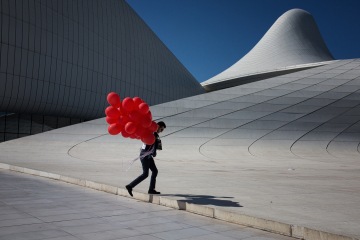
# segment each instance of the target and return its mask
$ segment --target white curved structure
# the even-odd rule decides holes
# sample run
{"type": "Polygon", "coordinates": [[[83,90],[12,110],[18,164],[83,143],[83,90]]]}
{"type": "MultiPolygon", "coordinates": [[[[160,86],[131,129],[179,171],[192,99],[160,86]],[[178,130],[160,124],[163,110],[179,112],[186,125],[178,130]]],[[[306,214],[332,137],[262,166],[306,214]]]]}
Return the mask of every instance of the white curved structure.
{"type": "MultiPolygon", "coordinates": [[[[307,237],[306,233],[320,231],[350,237],[326,239],[360,239],[359,177],[360,165],[360,60],[351,59],[268,79],[165,103],[151,107],[154,119],[164,121],[168,127],[162,136],[164,150],[158,153],[156,160],[159,171],[157,188],[166,194],[161,196],[163,202],[168,198],[231,212],[228,216],[245,215],[295,226],[300,230],[281,233],[303,239],[321,239],[307,237]]],[[[19,167],[14,170],[23,171],[23,167],[41,171],[42,176],[63,176],[64,181],[71,181],[88,186],[93,182],[119,187],[119,194],[129,195],[123,187],[141,173],[141,165],[138,160],[127,173],[128,162],[138,156],[140,140],[125,139],[120,136],[110,136],[107,132],[105,118],[91,121],[0,144],[0,168],[10,165],[19,167]]],[[[149,184],[141,183],[134,191],[146,193],[149,184]]],[[[273,231],[269,227],[274,225],[267,223],[256,227],[273,231]]]]}
{"type": "Polygon", "coordinates": [[[107,94],[113,91],[119,93],[122,98],[139,96],[152,105],[199,94],[205,92],[200,84],[127,3],[123,0],[99,1],[95,0],[57,1],[24,1],[20,3],[13,1],[1,1],[0,42],[0,142],[67,125],[71,123],[98,118],[104,116],[104,110],[108,104],[106,100],[107,94]]]}
{"type": "Polygon", "coordinates": [[[312,67],[313,62],[317,66],[323,64],[322,62],[329,61],[334,59],[323,40],[316,24],[311,14],[301,9],[293,9],[288,11],[281,16],[276,21],[263,37],[250,52],[229,68],[217,75],[202,83],[203,86],[209,90],[215,90],[220,88],[224,88],[241,84],[265,78],[295,71],[301,69],[312,67]]]}

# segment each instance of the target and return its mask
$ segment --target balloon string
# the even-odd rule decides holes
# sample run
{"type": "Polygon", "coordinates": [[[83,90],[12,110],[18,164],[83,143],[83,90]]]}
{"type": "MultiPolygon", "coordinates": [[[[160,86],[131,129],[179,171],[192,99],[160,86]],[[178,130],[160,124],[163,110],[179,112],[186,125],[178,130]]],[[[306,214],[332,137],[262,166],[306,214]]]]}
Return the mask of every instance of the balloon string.
{"type": "MultiPolygon", "coordinates": [[[[154,144],[148,151],[140,155],[134,159],[130,161],[129,162],[129,166],[126,170],[126,172],[130,169],[135,161],[141,158],[143,158],[151,154],[152,154],[153,148],[154,148],[154,144]]],[[[141,152],[141,147],[140,150],[141,152]]]]}

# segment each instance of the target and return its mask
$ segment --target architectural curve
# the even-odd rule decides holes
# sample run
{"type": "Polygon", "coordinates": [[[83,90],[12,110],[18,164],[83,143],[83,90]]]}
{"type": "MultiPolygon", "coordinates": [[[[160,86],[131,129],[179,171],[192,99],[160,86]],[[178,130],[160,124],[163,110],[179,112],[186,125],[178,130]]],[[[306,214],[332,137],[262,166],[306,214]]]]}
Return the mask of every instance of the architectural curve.
{"type": "MultiPolygon", "coordinates": [[[[360,221],[342,225],[350,219],[359,219],[360,213],[358,206],[360,180],[359,176],[360,114],[360,59],[341,60],[326,65],[260,81],[151,106],[153,117],[156,121],[164,121],[168,127],[161,135],[164,150],[157,152],[156,161],[161,170],[159,189],[165,190],[172,199],[183,200],[178,196],[203,196],[211,194],[212,198],[229,198],[245,207],[216,206],[217,209],[279,222],[335,234],[360,239],[360,221]],[[284,211],[284,202],[287,208],[292,211],[284,211]],[[321,224],[314,226],[314,222],[321,224]]],[[[143,170],[138,160],[127,173],[129,161],[139,155],[140,141],[107,134],[105,118],[101,118],[0,144],[0,169],[5,164],[57,174],[87,182],[100,182],[119,187],[126,195],[125,185],[143,170]]],[[[135,191],[148,192],[148,184],[139,184],[135,191]]],[[[200,201],[201,206],[207,207],[212,204],[200,201]]]]}
{"type": "Polygon", "coordinates": [[[324,64],[328,61],[335,60],[328,49],[322,37],[315,21],[311,14],[301,9],[292,9],[280,16],[277,20],[250,52],[229,68],[217,75],[201,83],[206,88],[211,88],[211,85],[222,82],[224,83],[235,79],[239,80],[232,86],[291,72],[312,67],[312,63],[316,66],[324,64]],[[248,79],[241,79],[247,76],[248,79]],[[249,76],[253,77],[249,81],[249,76]]]}
{"type": "Polygon", "coordinates": [[[99,1],[89,0],[79,0],[75,1],[24,1],[19,4],[14,1],[1,1],[1,30],[2,34],[0,38],[1,47],[0,92],[0,112],[33,114],[63,117],[72,117],[86,119],[91,119],[102,117],[106,106],[106,95],[112,91],[119,93],[121,97],[130,97],[139,96],[152,105],[198,94],[203,93],[203,88],[192,75],[127,3],[123,0],[99,1]]]}

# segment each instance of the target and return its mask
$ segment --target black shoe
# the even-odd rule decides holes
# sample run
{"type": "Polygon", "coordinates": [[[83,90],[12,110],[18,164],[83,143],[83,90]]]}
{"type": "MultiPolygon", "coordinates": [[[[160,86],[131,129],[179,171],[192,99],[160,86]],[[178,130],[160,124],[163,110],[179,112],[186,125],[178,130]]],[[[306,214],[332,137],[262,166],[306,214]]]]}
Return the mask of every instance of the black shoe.
{"type": "Polygon", "coordinates": [[[162,193],[155,191],[157,190],[149,190],[148,193],[151,194],[160,194],[162,193]]]}
{"type": "Polygon", "coordinates": [[[129,194],[129,195],[133,197],[132,191],[132,187],[128,185],[126,185],[126,188],[129,194]]]}

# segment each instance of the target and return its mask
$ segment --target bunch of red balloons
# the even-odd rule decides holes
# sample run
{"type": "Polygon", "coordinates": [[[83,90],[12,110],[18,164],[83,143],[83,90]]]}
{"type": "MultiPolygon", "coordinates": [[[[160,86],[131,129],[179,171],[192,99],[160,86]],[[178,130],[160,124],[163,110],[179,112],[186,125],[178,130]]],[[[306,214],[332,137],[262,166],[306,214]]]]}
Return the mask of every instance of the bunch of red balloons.
{"type": "Polygon", "coordinates": [[[121,101],[119,95],[114,92],[110,92],[107,96],[107,100],[110,105],[105,110],[106,118],[106,122],[109,124],[108,129],[109,134],[114,135],[121,134],[124,138],[140,139],[144,144],[150,145],[155,142],[155,137],[153,133],[157,130],[158,126],[156,122],[152,121],[152,115],[148,104],[138,97],[131,98],[127,97],[121,101]]]}

